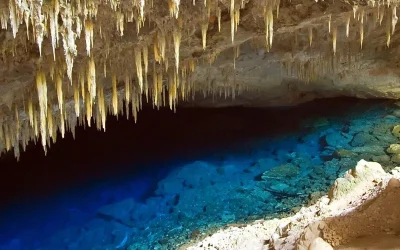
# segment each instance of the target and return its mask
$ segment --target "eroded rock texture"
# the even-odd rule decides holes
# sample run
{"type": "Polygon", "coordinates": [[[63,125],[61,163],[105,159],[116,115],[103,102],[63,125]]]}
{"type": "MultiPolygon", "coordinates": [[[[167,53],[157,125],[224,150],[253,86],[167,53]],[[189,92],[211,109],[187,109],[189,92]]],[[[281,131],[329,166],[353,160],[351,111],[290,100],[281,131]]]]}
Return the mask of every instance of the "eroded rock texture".
{"type": "Polygon", "coordinates": [[[250,106],[268,106],[293,105],[316,98],[339,96],[352,96],[364,98],[399,98],[398,64],[397,1],[371,1],[235,0],[182,1],[178,0],[44,0],[10,0],[0,2],[1,41],[2,55],[0,62],[0,149],[13,150],[18,158],[20,144],[23,150],[30,139],[41,141],[45,151],[51,140],[55,142],[58,129],[63,136],[67,130],[73,131],[79,122],[105,130],[107,113],[133,115],[136,120],[137,113],[145,103],[158,107],[165,106],[175,109],[176,105],[215,106],[239,105],[250,106]]]}

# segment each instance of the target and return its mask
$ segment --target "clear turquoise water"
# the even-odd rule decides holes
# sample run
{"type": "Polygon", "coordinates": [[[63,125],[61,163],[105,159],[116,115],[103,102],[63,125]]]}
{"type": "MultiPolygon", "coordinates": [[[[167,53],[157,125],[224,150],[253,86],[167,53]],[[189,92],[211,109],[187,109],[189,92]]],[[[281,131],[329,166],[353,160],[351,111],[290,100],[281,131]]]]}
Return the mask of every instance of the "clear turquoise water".
{"type": "MultiPolygon", "coordinates": [[[[199,136],[198,142],[204,143],[205,147],[191,150],[190,140],[181,140],[182,144],[189,143],[171,153],[169,158],[149,159],[144,170],[110,176],[101,180],[83,181],[78,185],[66,185],[46,195],[30,196],[25,202],[21,200],[4,209],[0,218],[0,250],[35,249],[59,250],[64,249],[174,249],[180,244],[194,237],[198,231],[207,231],[230,223],[245,222],[260,218],[268,218],[290,212],[327,192],[335,179],[354,166],[359,159],[379,160],[387,170],[395,165],[383,149],[399,140],[391,134],[391,130],[400,120],[391,114],[398,108],[392,103],[384,101],[331,100],[304,105],[293,109],[283,108],[279,110],[261,109],[249,112],[245,109],[224,111],[220,109],[214,117],[205,117],[199,127],[212,135],[203,139],[193,131],[182,136],[199,136]],[[206,143],[213,138],[224,138],[225,143],[206,143]],[[227,140],[236,134],[237,140],[227,140]],[[227,123],[221,126],[221,120],[227,123]]],[[[176,133],[177,138],[180,132],[169,126],[164,133],[176,133]]],[[[121,164],[131,165],[128,156],[121,164]]]]}

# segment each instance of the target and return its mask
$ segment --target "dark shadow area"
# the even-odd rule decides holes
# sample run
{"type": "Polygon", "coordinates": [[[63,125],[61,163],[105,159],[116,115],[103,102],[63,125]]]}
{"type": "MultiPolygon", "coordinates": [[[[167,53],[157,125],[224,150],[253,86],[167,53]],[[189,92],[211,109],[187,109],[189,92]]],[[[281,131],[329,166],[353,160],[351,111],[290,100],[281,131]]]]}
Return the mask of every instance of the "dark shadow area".
{"type": "Polygon", "coordinates": [[[268,150],[278,163],[281,152],[276,152],[269,146],[265,147],[265,141],[275,146],[281,143],[296,144],[319,126],[329,129],[332,124],[339,124],[344,131],[349,119],[376,110],[378,115],[385,115],[385,107],[389,107],[392,102],[383,100],[363,100],[343,98],[318,100],[295,107],[269,108],[247,108],[239,107],[206,109],[208,108],[179,108],[175,114],[168,109],[154,110],[149,106],[139,113],[138,124],[124,116],[117,117],[109,116],[107,122],[107,132],[101,132],[93,128],[77,127],[75,141],[69,132],[63,140],[59,134],[57,143],[53,144],[45,156],[41,145],[31,143],[21,157],[19,163],[15,160],[12,151],[0,157],[0,211],[1,239],[8,240],[23,228],[46,223],[46,233],[41,231],[42,237],[61,227],[71,223],[82,223],[96,212],[99,207],[128,198],[143,201],[148,197],[153,195],[159,181],[165,178],[172,168],[197,160],[206,159],[222,166],[230,155],[249,157],[258,146],[264,143],[263,150],[268,150]],[[331,118],[341,123],[325,122],[331,118]],[[293,136],[288,140],[282,139],[286,136],[293,136]],[[118,194],[109,195],[119,189],[118,194]],[[18,219],[18,224],[14,219],[16,215],[18,219]]]}
{"type": "Polygon", "coordinates": [[[139,173],[161,168],[172,160],[180,162],[207,154],[218,155],[215,149],[226,149],[246,146],[245,142],[262,137],[274,137],[301,131],[307,134],[307,127],[301,126],[303,120],[321,116],[340,116],[345,112],[365,112],[376,104],[386,102],[381,100],[368,101],[347,98],[318,100],[295,107],[255,109],[238,107],[215,109],[185,108],[178,109],[176,113],[164,108],[159,111],[147,108],[140,112],[137,125],[132,119],[128,120],[124,117],[108,116],[106,132],[99,132],[93,127],[89,128],[77,127],[75,141],[69,132],[63,140],[59,134],[57,142],[52,145],[46,157],[40,144],[35,145],[31,143],[27,148],[27,152],[22,153],[20,161],[16,162],[11,152],[2,156],[0,160],[1,171],[0,180],[1,200],[3,204],[23,198],[37,198],[37,196],[45,196],[62,188],[70,188],[77,185],[122,178],[139,173]]]}

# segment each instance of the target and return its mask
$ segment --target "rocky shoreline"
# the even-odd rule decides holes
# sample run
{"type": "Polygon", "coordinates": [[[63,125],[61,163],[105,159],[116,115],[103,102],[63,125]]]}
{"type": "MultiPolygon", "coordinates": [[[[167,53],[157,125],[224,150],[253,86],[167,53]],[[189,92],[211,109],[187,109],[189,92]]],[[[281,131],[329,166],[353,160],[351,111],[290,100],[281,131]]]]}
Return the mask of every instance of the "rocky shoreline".
{"type": "Polygon", "coordinates": [[[178,248],[181,250],[186,249],[190,250],[211,249],[227,250],[238,249],[297,249],[301,250],[356,249],[377,249],[382,246],[396,247],[391,249],[398,249],[400,226],[400,207],[397,199],[400,194],[400,168],[397,167],[387,174],[379,163],[360,160],[355,168],[346,172],[343,178],[337,178],[328,195],[320,197],[315,204],[308,207],[304,207],[294,215],[283,219],[259,220],[247,225],[232,225],[213,234],[196,243],[192,242],[178,248]]]}

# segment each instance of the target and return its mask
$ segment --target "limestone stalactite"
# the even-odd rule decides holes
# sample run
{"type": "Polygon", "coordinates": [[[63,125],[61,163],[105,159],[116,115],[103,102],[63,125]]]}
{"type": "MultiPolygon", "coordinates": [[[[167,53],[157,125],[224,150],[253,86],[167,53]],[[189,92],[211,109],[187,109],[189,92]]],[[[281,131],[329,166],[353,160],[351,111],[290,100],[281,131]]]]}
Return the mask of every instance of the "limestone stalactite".
{"type": "MultiPolygon", "coordinates": [[[[205,96],[221,94],[234,98],[243,87],[236,83],[236,67],[240,44],[250,41],[261,40],[267,51],[274,53],[274,45],[285,39],[291,39],[293,55],[300,50],[299,45],[303,41],[310,56],[303,60],[293,58],[284,63],[290,73],[308,81],[333,70],[338,63],[327,63],[327,61],[340,62],[344,49],[341,39],[342,27],[346,27],[346,37],[360,37],[360,49],[368,45],[372,22],[381,24],[385,18],[386,47],[392,42],[397,22],[397,1],[374,1],[367,6],[359,7],[356,3],[343,15],[325,12],[320,22],[314,21],[291,24],[285,19],[277,23],[279,15],[287,15],[287,6],[281,5],[279,0],[242,1],[232,0],[206,0],[200,4],[182,2],[178,0],[131,1],[79,0],[6,0],[0,7],[0,24],[6,35],[1,48],[4,65],[10,64],[13,68],[29,56],[36,78],[32,77],[32,88],[23,93],[26,103],[16,102],[9,105],[12,109],[12,118],[0,118],[0,144],[9,150],[18,146],[18,141],[22,141],[23,149],[30,140],[40,140],[45,150],[49,145],[50,139],[55,140],[56,131],[60,131],[63,138],[66,131],[73,129],[78,120],[80,124],[90,126],[93,121],[98,128],[105,130],[108,107],[113,115],[119,115],[123,109],[122,101],[128,108],[130,103],[135,121],[144,101],[150,100],[154,107],[169,106],[174,110],[179,102],[194,97],[196,92],[202,91],[205,96]],[[233,49],[233,69],[230,61],[229,82],[226,71],[224,87],[210,82],[202,85],[196,83],[197,72],[202,64],[213,63],[218,53],[233,49]],[[245,31],[251,18],[257,21],[258,33],[253,36],[242,36],[240,32],[245,31]],[[330,48],[318,61],[312,53],[319,48],[330,48]],[[328,47],[320,39],[328,31],[333,41],[328,47]],[[249,5],[257,5],[250,14],[243,10],[249,5]],[[24,57],[20,55],[24,48],[30,54],[24,57]],[[290,36],[284,37],[284,29],[290,30],[290,36]],[[125,94],[123,100],[117,99],[120,92],[125,94]],[[212,47],[221,40],[219,49],[212,47]],[[353,30],[352,25],[357,25],[358,30],[353,30]],[[18,58],[17,63],[12,62],[13,58],[18,58]],[[371,22],[371,12],[375,16],[371,22]],[[228,35],[221,36],[226,30],[228,35]],[[37,50],[33,52],[31,45],[37,50]]],[[[128,117],[130,111],[125,107],[128,117]]]]}

